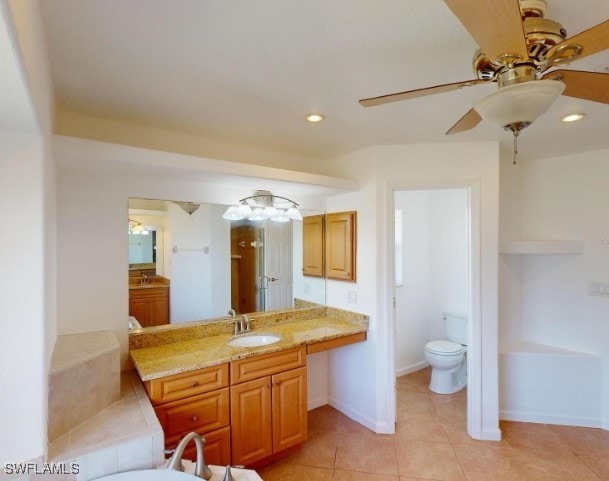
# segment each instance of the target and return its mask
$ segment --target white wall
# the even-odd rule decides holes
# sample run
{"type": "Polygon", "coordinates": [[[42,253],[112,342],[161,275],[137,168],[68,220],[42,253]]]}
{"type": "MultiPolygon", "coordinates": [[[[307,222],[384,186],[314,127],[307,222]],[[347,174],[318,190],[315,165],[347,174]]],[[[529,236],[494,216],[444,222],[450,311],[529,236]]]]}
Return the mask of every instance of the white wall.
{"type": "Polygon", "coordinates": [[[47,375],[49,351],[47,336],[54,336],[52,290],[47,290],[53,256],[46,251],[46,234],[51,250],[54,246],[53,228],[45,223],[45,212],[52,209],[52,202],[45,208],[44,200],[50,200],[45,192],[48,186],[45,165],[44,140],[35,135],[3,131],[0,135],[0,208],[2,212],[0,243],[0,263],[2,267],[0,313],[0,384],[2,388],[0,399],[0,423],[3,433],[0,437],[0,461],[25,461],[44,454],[46,449],[46,435],[47,375]]]}
{"type": "Polygon", "coordinates": [[[55,272],[55,166],[48,142],[53,111],[53,99],[38,3],[31,0],[0,2],[0,61],[2,68],[0,79],[0,157],[0,264],[2,268],[0,284],[0,383],[2,390],[0,397],[0,463],[25,461],[38,458],[46,453],[47,393],[48,387],[47,373],[56,336],[55,272]]]}
{"type": "Polygon", "coordinates": [[[468,266],[468,191],[461,189],[407,190],[395,192],[395,207],[402,210],[403,251],[402,258],[404,277],[403,285],[396,287],[396,374],[400,376],[426,366],[424,351],[425,344],[434,339],[444,339],[443,312],[448,309],[465,313],[469,311],[468,266]]]}
{"type": "Polygon", "coordinates": [[[328,304],[365,313],[371,315],[368,342],[347,347],[329,356],[330,394],[331,402],[338,406],[353,406],[350,415],[378,432],[390,432],[394,429],[393,416],[395,410],[393,342],[393,317],[391,305],[393,278],[392,255],[387,254],[393,241],[390,220],[393,213],[391,207],[392,187],[419,186],[449,182],[473,183],[479,186],[480,212],[479,239],[474,239],[481,249],[480,289],[481,311],[472,315],[478,316],[481,340],[484,349],[480,353],[482,384],[480,398],[473,401],[482,413],[470,428],[472,436],[485,439],[497,439],[500,435],[498,428],[497,315],[497,275],[499,150],[496,143],[449,143],[438,145],[382,146],[359,151],[338,160],[328,167],[330,175],[355,175],[364,187],[356,193],[333,197],[328,200],[327,211],[358,210],[358,283],[328,282],[327,291],[328,304]],[[357,292],[357,305],[347,303],[349,290],[357,292]]]}
{"type": "Polygon", "coordinates": [[[224,315],[230,310],[230,227],[228,221],[223,220],[220,213],[210,205],[204,203],[191,216],[176,204],[170,203],[168,207],[169,230],[172,237],[171,249],[166,254],[170,260],[170,269],[166,276],[171,280],[170,289],[170,323],[177,323],[207,319],[224,315]]]}
{"type": "Polygon", "coordinates": [[[395,311],[396,332],[395,337],[396,375],[401,376],[425,366],[424,346],[430,339],[432,294],[430,253],[431,249],[430,234],[430,191],[408,190],[395,192],[395,208],[402,210],[402,260],[403,284],[395,289],[396,306],[395,311]]]}
{"type": "MultiPolygon", "coordinates": [[[[561,157],[530,161],[518,166],[521,170],[522,239],[571,239],[584,241],[583,255],[502,256],[518,258],[510,261],[520,263],[519,277],[521,303],[518,315],[504,318],[502,332],[516,333],[524,340],[600,356],[603,362],[602,397],[602,418],[597,423],[609,430],[609,298],[588,296],[589,281],[609,282],[609,247],[602,246],[602,239],[609,239],[609,228],[607,224],[607,207],[609,203],[609,165],[607,161],[609,149],[561,157]]],[[[581,393],[573,392],[573,396],[581,398],[581,393]]]]}

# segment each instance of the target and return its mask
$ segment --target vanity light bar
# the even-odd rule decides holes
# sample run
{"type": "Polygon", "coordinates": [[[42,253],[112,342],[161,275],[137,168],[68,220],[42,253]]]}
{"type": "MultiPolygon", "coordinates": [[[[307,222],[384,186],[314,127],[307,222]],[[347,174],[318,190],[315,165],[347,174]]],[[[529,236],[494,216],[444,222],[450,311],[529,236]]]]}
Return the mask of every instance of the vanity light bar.
{"type": "Polygon", "coordinates": [[[302,216],[299,211],[297,203],[285,197],[274,195],[267,191],[257,191],[255,195],[240,199],[236,205],[230,206],[223,215],[223,218],[233,221],[245,219],[255,221],[269,219],[275,222],[288,222],[291,220],[302,220],[302,216]]]}

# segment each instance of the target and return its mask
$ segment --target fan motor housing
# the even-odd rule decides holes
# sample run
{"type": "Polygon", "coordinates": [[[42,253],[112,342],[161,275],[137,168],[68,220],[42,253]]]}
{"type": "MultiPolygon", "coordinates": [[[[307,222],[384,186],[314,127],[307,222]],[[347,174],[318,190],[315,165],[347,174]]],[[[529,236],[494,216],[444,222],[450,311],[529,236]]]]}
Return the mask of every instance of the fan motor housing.
{"type": "MultiPolygon", "coordinates": [[[[560,43],[567,38],[567,32],[558,22],[544,18],[546,7],[545,0],[521,0],[520,3],[523,25],[529,58],[526,62],[540,69],[545,65],[547,52],[554,46],[560,43]]],[[[482,80],[494,80],[500,73],[506,69],[505,65],[489,59],[479,48],[474,54],[472,63],[475,75],[482,80]]]]}

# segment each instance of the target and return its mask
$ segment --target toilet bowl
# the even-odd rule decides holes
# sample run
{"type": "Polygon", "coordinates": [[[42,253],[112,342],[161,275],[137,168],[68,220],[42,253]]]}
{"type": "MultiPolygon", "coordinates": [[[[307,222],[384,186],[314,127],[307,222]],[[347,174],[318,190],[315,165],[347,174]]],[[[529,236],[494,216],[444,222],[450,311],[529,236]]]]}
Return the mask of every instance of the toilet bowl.
{"type": "Polygon", "coordinates": [[[464,388],[467,382],[466,369],[466,348],[460,344],[444,340],[429,342],[425,348],[425,358],[432,368],[431,379],[429,389],[433,392],[440,394],[452,394],[464,388]]]}
{"type": "Polygon", "coordinates": [[[451,394],[457,392],[465,387],[467,383],[466,353],[467,335],[467,315],[458,312],[444,311],[443,317],[446,340],[436,340],[428,342],[425,347],[425,358],[432,368],[431,378],[429,389],[433,392],[440,394],[451,394]]]}

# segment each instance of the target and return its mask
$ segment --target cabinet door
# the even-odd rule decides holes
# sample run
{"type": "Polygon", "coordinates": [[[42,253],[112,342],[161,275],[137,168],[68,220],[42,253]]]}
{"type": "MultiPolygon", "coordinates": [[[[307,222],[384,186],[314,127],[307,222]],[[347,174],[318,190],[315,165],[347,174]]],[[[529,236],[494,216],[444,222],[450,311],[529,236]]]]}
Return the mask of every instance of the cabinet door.
{"type": "Polygon", "coordinates": [[[150,320],[148,303],[146,298],[138,298],[137,297],[129,299],[129,315],[135,317],[142,327],[150,327],[150,320]]]}
{"type": "Polygon", "coordinates": [[[303,275],[320,277],[324,277],[324,233],[325,215],[317,215],[303,218],[303,275]]]}
{"type": "Polygon", "coordinates": [[[276,453],[306,441],[307,437],[307,403],[306,380],[306,367],[296,369],[284,372],[272,376],[272,415],[273,437],[273,452],[276,453]]]}
{"type": "Polygon", "coordinates": [[[248,465],[254,462],[272,455],[271,402],[271,376],[261,378],[236,385],[231,387],[231,405],[232,465],[248,465]]]}
{"type": "Polygon", "coordinates": [[[150,321],[149,325],[152,326],[164,325],[169,323],[169,301],[168,296],[165,294],[160,296],[154,297],[149,299],[149,303],[150,321]]]}
{"type": "Polygon", "coordinates": [[[327,214],[326,219],[326,277],[339,280],[355,281],[356,237],[355,239],[356,227],[356,212],[344,212],[327,214]]]}

